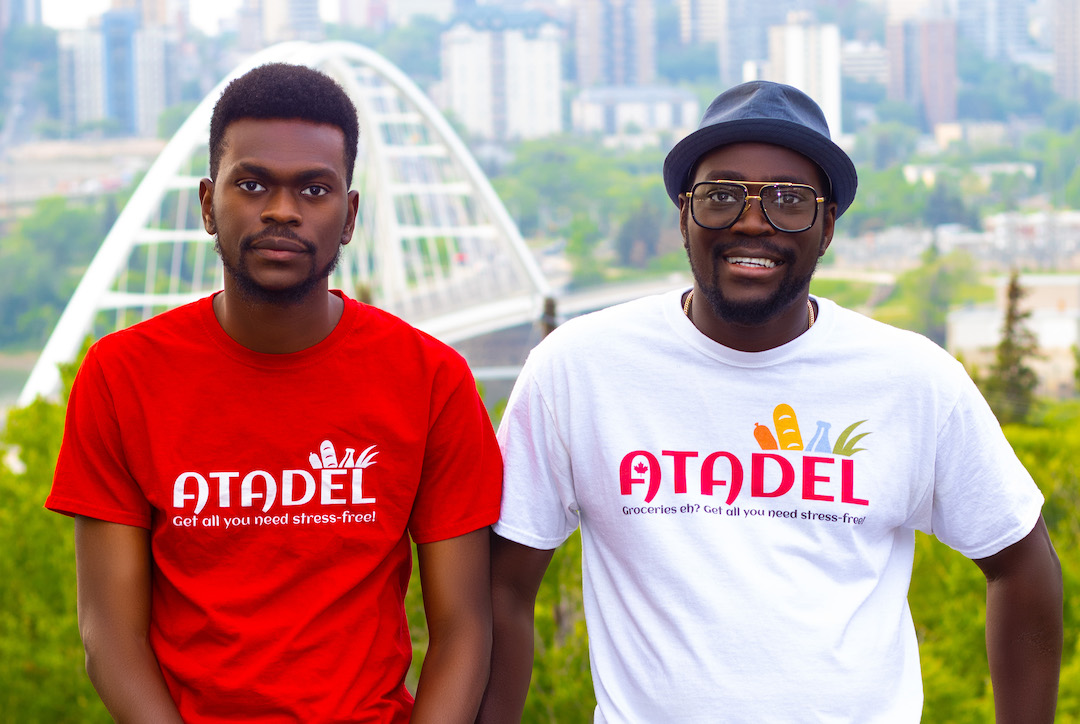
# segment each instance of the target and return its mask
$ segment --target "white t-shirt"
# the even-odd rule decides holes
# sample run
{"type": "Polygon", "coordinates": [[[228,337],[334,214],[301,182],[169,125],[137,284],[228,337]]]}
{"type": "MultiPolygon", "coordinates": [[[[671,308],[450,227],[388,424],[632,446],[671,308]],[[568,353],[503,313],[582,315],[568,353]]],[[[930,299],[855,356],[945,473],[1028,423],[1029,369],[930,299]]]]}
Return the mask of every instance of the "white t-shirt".
{"type": "Polygon", "coordinates": [[[870,320],[821,298],[815,326],[785,346],[754,354],[723,347],[700,333],[682,313],[677,291],[607,309],[565,323],[532,352],[512,394],[498,434],[505,459],[504,498],[497,534],[536,549],[554,549],[581,525],[583,545],[584,597],[599,722],[918,722],[923,707],[918,649],[907,601],[916,529],[929,532],[970,558],[984,558],[1023,538],[1037,523],[1043,497],[1010,448],[987,405],[959,363],[926,338],[870,320]]]}

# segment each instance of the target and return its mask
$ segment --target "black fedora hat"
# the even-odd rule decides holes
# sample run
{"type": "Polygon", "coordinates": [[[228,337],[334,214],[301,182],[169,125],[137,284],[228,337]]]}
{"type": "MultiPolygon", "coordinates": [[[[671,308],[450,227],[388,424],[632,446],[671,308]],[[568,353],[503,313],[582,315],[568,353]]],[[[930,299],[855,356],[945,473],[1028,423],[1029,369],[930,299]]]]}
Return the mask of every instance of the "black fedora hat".
{"type": "Polygon", "coordinates": [[[853,201],[857,186],[857,175],[853,163],[845,152],[832,141],[824,115],[818,105],[803,92],[791,86],[767,81],[752,81],[735,86],[718,96],[707,109],[697,130],[680,140],[669,153],[664,164],[664,182],[669,196],[677,205],[679,195],[690,187],[690,171],[703,155],[721,146],[743,142],[759,142],[779,145],[798,152],[818,165],[825,172],[831,186],[830,200],[837,202],[837,216],[843,214],[853,201]]]}

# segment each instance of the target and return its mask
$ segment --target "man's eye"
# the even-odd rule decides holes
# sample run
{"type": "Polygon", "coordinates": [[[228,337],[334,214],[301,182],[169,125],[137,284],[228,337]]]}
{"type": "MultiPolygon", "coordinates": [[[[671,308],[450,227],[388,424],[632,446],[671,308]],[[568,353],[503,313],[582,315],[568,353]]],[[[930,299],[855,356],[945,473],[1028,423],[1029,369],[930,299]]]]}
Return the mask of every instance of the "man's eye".
{"type": "Polygon", "coordinates": [[[243,181],[238,184],[239,188],[245,191],[250,192],[255,192],[259,191],[264,190],[263,186],[257,182],[248,180],[250,181],[243,181]]]}
{"type": "Polygon", "coordinates": [[[707,199],[713,203],[724,204],[734,203],[735,197],[730,192],[722,190],[716,190],[708,194],[707,199]]]}
{"type": "Polygon", "coordinates": [[[329,193],[329,189],[319,185],[312,185],[304,188],[301,192],[302,194],[316,197],[323,196],[329,193]]]}

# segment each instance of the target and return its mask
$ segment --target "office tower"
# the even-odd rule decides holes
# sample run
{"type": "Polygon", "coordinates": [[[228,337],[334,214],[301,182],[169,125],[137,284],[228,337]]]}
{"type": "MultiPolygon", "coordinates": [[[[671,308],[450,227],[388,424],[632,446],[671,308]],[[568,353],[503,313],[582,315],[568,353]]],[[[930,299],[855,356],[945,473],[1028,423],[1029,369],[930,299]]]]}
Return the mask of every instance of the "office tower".
{"type": "Polygon", "coordinates": [[[889,76],[889,63],[887,49],[878,43],[856,41],[844,42],[841,49],[841,77],[851,78],[862,83],[875,83],[887,87],[889,76]]]}
{"type": "Polygon", "coordinates": [[[318,0],[261,0],[261,9],[263,42],[267,45],[285,41],[296,40],[318,41],[323,39],[324,33],[319,11],[318,0]]]}
{"type": "Polygon", "coordinates": [[[609,136],[632,132],[639,134],[654,134],[658,132],[674,132],[682,134],[695,127],[700,119],[700,105],[694,93],[682,88],[651,86],[609,86],[583,89],[571,103],[571,121],[575,131],[586,133],[601,133],[609,136]]]}
{"type": "Polygon", "coordinates": [[[1054,90],[1063,97],[1075,101],[1080,100],[1080,4],[1075,0],[1059,0],[1055,3],[1054,62],[1054,90]]]}
{"type": "Polygon", "coordinates": [[[106,118],[104,81],[105,77],[103,56],[104,46],[100,31],[96,29],[65,30],[58,33],[58,72],[60,89],[60,113],[63,126],[69,132],[106,118]]]}
{"type": "Polygon", "coordinates": [[[38,25],[42,25],[42,0],[0,0],[0,33],[11,28],[38,25]]]}
{"type": "Polygon", "coordinates": [[[489,11],[471,13],[461,17],[442,36],[441,47],[445,105],[470,133],[483,138],[499,140],[533,138],[557,133],[562,130],[561,73],[560,61],[562,30],[540,13],[489,11]]]}
{"type": "Polygon", "coordinates": [[[960,37],[987,58],[998,60],[1015,60],[1032,46],[1028,31],[1028,5],[1018,0],[957,0],[957,30],[960,37]]]}
{"type": "Polygon", "coordinates": [[[886,32],[890,66],[888,93],[890,99],[908,103],[919,110],[925,127],[930,130],[937,124],[957,120],[957,108],[956,24],[954,20],[943,17],[913,18],[889,22],[886,32]]]}
{"type": "Polygon", "coordinates": [[[160,27],[142,27],[139,10],[109,10],[102,14],[98,28],[62,32],[58,40],[61,119],[67,132],[75,132],[89,124],[111,120],[123,134],[149,137],[157,136],[157,120],[165,108],[176,103],[179,97],[178,76],[176,69],[176,34],[174,30],[160,27]]]}
{"type": "Polygon", "coordinates": [[[339,8],[339,21],[341,25],[362,28],[369,28],[379,30],[386,28],[389,20],[389,10],[390,0],[340,0],[339,8]]]}
{"type": "Polygon", "coordinates": [[[788,84],[803,90],[821,106],[833,138],[841,135],[841,48],[839,26],[815,24],[808,12],[789,13],[787,24],[771,26],[768,31],[768,60],[763,65],[763,79],[788,84]]]}
{"type": "Polygon", "coordinates": [[[731,86],[751,78],[757,72],[751,69],[749,78],[745,70],[754,68],[769,56],[768,28],[773,25],[782,24],[791,12],[812,10],[812,0],[774,0],[765,11],[762,5],[751,0],[712,0],[716,7],[718,31],[717,46],[720,81],[723,86],[731,86]]]}
{"type": "Polygon", "coordinates": [[[655,53],[655,20],[652,0],[582,0],[575,5],[577,82],[582,87],[605,85],[646,85],[652,83],[656,76],[655,53]]]}
{"type": "Polygon", "coordinates": [[[681,41],[684,45],[694,43],[708,43],[717,42],[720,36],[721,2],[717,0],[678,0],[680,35],[681,41]]]}
{"type": "Polygon", "coordinates": [[[387,1],[388,19],[391,25],[408,25],[415,17],[422,16],[433,18],[443,23],[447,22],[453,17],[456,7],[454,0],[391,0],[387,1]]]}

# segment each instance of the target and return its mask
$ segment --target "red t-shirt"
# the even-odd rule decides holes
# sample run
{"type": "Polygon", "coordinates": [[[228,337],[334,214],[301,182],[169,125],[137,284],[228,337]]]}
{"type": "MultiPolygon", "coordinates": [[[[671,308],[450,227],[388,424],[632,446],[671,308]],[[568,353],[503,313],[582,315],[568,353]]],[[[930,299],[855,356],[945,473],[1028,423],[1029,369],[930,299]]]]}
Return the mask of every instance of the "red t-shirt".
{"type": "Polygon", "coordinates": [[[407,721],[413,704],[404,682],[412,651],[402,602],[411,572],[410,535],[418,544],[446,539],[487,526],[498,518],[502,464],[490,424],[465,361],[454,351],[389,314],[347,299],[341,321],[324,341],[298,353],[278,355],[256,353],[237,344],[219,327],[209,297],[101,339],[88,353],[69,400],[67,427],[47,508],[150,529],[153,559],[150,640],[171,693],[186,722],[407,721]]]}

